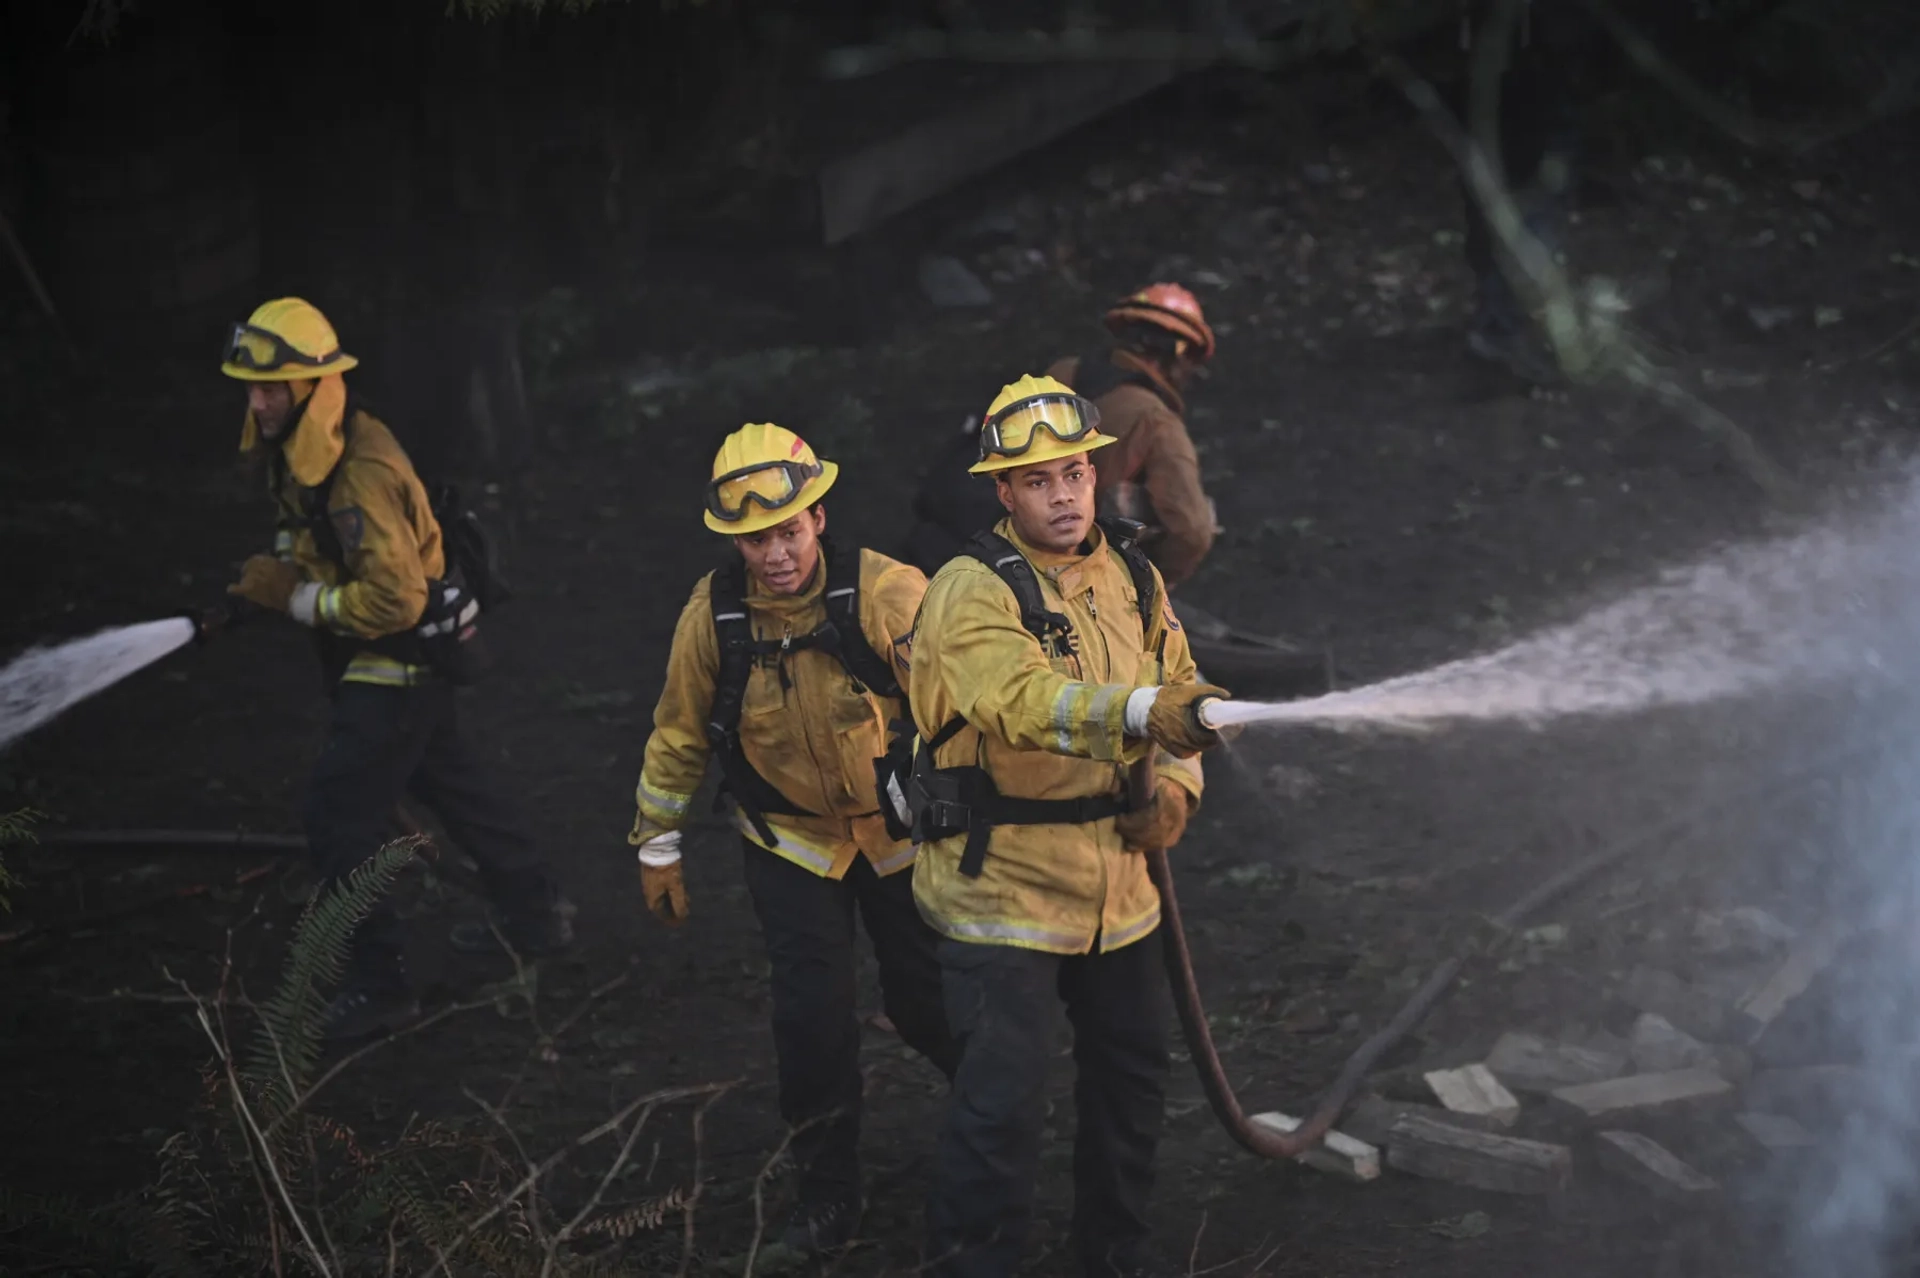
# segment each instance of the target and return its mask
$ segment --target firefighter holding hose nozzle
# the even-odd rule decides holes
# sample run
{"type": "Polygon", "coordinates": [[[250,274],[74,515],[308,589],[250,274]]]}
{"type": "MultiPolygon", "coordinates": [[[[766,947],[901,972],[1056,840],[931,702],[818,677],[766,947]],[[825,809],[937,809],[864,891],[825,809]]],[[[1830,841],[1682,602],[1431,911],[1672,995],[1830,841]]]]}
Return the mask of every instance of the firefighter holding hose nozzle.
{"type": "MultiPolygon", "coordinates": [[[[557,952],[572,944],[572,913],[507,791],[456,721],[455,687],[479,674],[477,616],[488,593],[480,564],[460,562],[409,459],[387,426],[350,395],[343,375],[357,365],[319,309],[295,297],[267,301],[231,333],[221,372],[249,385],[241,451],[264,459],[278,518],[275,551],[250,557],[229,594],[310,628],[323,665],[331,705],[327,737],[310,782],[304,822],[310,849],[323,881],[346,877],[397,833],[397,803],[408,792],[427,803],[480,868],[499,932],[519,954],[534,956],[557,952]]],[[[420,1008],[405,969],[400,922],[383,904],[359,926],[342,986],[328,1008],[326,1035],[337,1042],[365,1037],[413,1020],[420,1008]]],[[[452,944],[469,952],[498,951],[494,927],[475,921],[455,928],[452,944]]]]}
{"type": "Polygon", "coordinates": [[[942,1278],[999,1278],[1016,1270],[1030,1219],[1044,1126],[1046,1077],[1066,1021],[1073,1026],[1076,1090],[1074,1246],[1088,1278],[1117,1278],[1146,1273],[1146,1216],[1169,1067],[1170,1004],[1158,932],[1162,909],[1142,854],[1176,844],[1203,791],[1197,753],[1218,742],[1201,709],[1225,691],[1201,683],[1160,574],[1131,541],[1132,524],[1094,520],[1096,472],[1088,454],[1116,441],[1099,431],[1099,410],[1057,379],[1027,376],[1004,388],[986,413],[975,474],[992,474],[1006,519],[976,537],[932,579],[917,622],[909,695],[919,737],[908,792],[919,856],[913,886],[922,913],[943,937],[939,951],[948,1016],[961,1043],[961,1058],[934,1168],[924,1260],[942,1278]],[[1151,758],[1150,801],[1128,800],[1128,769],[1151,758]]]}

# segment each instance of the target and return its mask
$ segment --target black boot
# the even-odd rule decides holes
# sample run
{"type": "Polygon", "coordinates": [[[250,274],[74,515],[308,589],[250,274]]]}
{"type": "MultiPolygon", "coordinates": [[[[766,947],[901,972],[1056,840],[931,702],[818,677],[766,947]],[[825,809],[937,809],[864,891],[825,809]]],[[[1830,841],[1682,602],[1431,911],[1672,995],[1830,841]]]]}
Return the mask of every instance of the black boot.
{"type": "Polygon", "coordinates": [[[776,1242],[784,1249],[810,1258],[834,1255],[844,1250],[852,1243],[862,1215],[862,1204],[856,1197],[823,1203],[802,1203],[795,1211],[776,1242]]]}
{"type": "Polygon", "coordinates": [[[450,945],[459,952],[474,954],[502,954],[501,939],[518,955],[525,958],[545,957],[561,953],[571,948],[575,938],[573,923],[578,908],[563,897],[556,897],[551,903],[529,907],[523,905],[491,911],[492,921],[471,921],[455,925],[449,936],[450,945]]]}

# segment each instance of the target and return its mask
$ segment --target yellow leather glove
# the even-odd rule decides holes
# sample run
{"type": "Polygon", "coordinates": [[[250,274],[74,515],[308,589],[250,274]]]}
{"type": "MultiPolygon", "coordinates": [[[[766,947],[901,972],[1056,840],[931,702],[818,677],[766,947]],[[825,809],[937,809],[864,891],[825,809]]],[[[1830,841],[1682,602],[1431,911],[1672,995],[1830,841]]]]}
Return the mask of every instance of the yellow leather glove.
{"type": "Polygon", "coordinates": [[[1152,800],[1145,808],[1121,814],[1115,822],[1126,850],[1138,852],[1164,852],[1175,846],[1183,835],[1190,815],[1190,797],[1186,790],[1164,776],[1156,779],[1152,800]]]}
{"type": "Polygon", "coordinates": [[[1227,699],[1230,695],[1225,689],[1209,684],[1192,683],[1161,686],[1148,713],[1147,736],[1177,758],[1188,758],[1221,742],[1218,732],[1202,724],[1198,716],[1199,706],[1208,700],[1227,699]]]}
{"type": "Polygon", "coordinates": [[[640,845],[640,876],[644,900],[651,911],[669,927],[682,926],[689,916],[688,896],[685,889],[679,850],[680,835],[677,830],[656,835],[640,845]]]}
{"type": "Polygon", "coordinates": [[[228,593],[244,598],[262,607],[281,613],[289,613],[293,593],[302,580],[301,571],[294,563],[264,554],[255,554],[243,563],[240,581],[227,587],[228,593]]]}
{"type": "Polygon", "coordinates": [[[688,919],[689,910],[680,862],[665,866],[653,866],[641,865],[640,870],[643,894],[649,908],[668,927],[679,927],[688,919]]]}

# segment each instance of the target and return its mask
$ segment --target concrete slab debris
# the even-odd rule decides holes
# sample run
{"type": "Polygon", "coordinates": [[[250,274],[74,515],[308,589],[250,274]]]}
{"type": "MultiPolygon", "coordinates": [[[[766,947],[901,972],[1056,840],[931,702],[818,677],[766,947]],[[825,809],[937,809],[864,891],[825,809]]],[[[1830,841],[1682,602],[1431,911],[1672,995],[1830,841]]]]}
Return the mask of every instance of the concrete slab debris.
{"type": "Polygon", "coordinates": [[[1388,1135],[1387,1165],[1413,1175],[1449,1181],[1491,1191],[1518,1194],[1546,1194],[1562,1191],[1571,1184],[1572,1166],[1571,1150],[1564,1146],[1470,1130],[1410,1114],[1397,1121],[1388,1135]]]}
{"type": "MultiPolygon", "coordinates": [[[[1380,1150],[1375,1146],[1337,1129],[1327,1133],[1320,1144],[1303,1155],[1299,1161],[1310,1167],[1353,1181],[1363,1183],[1377,1179],[1381,1169],[1380,1150]]],[[[1253,1116],[1252,1122],[1285,1133],[1291,1133],[1299,1127],[1301,1119],[1281,1113],[1270,1112],[1253,1116]]]]}
{"type": "Polygon", "coordinates": [[[1370,1094],[1357,1100],[1341,1118],[1341,1130],[1361,1141],[1384,1148],[1392,1126],[1402,1117],[1410,1115],[1419,1116],[1433,1122],[1448,1123],[1467,1130],[1498,1131],[1502,1125],[1489,1117],[1451,1112],[1432,1105],[1390,1099],[1370,1094]]]}
{"type": "Polygon", "coordinates": [[[1696,1170],[1644,1135],[1623,1131],[1606,1131],[1597,1134],[1595,1152],[1601,1166],[1641,1185],[1659,1197],[1669,1201],[1696,1200],[1713,1194],[1719,1189],[1715,1181],[1696,1170]]]}
{"type": "Polygon", "coordinates": [[[1522,1032],[1503,1033],[1486,1058],[1483,1064],[1511,1091],[1548,1093],[1560,1087],[1603,1081],[1620,1075],[1628,1065],[1625,1054],[1569,1044],[1522,1032]]]}
{"type": "Polygon", "coordinates": [[[1770,1151],[1782,1151],[1809,1148],[1816,1144],[1816,1137],[1799,1122],[1788,1116],[1757,1111],[1746,1111],[1735,1115],[1735,1122],[1762,1147],[1770,1151]]]}
{"type": "Polygon", "coordinates": [[[1676,1027],[1658,1013],[1646,1012],[1637,1017],[1630,1034],[1632,1060],[1637,1070],[1643,1073],[1655,1073],[1694,1068],[1710,1069],[1719,1074],[1719,1063],[1712,1048],[1676,1027]]]}
{"type": "Polygon", "coordinates": [[[1697,946],[1707,954],[1770,954],[1791,943],[1797,936],[1796,930],[1764,909],[1751,905],[1722,910],[1701,911],[1696,917],[1693,935],[1697,946]]]}
{"type": "Polygon", "coordinates": [[[1458,1113],[1485,1116],[1506,1127],[1518,1118],[1520,1107],[1518,1101],[1484,1064],[1475,1063],[1457,1069],[1429,1071],[1425,1076],[1425,1080],[1446,1109],[1458,1113]]]}
{"type": "Polygon", "coordinates": [[[1724,1037],[1728,1021],[1728,1010],[1722,1000],[1666,971],[1642,966],[1634,969],[1619,991],[1620,1000],[1637,1011],[1657,1013],[1676,1027],[1705,1041],[1713,1041],[1724,1037]]]}
{"type": "Polygon", "coordinates": [[[1745,1038],[1748,1043],[1754,1042],[1789,1003],[1805,991],[1812,982],[1834,959],[1851,928],[1839,919],[1828,919],[1800,937],[1771,975],[1739,1002],[1738,1009],[1745,1038]]]}
{"type": "Polygon", "coordinates": [[[1728,1095],[1734,1090],[1733,1085],[1708,1069],[1687,1069],[1676,1071],[1633,1075],[1603,1082],[1559,1089],[1551,1094],[1553,1101],[1565,1109],[1590,1119],[1617,1117],[1630,1112],[1652,1110],[1680,1104],[1703,1102],[1728,1095]]]}

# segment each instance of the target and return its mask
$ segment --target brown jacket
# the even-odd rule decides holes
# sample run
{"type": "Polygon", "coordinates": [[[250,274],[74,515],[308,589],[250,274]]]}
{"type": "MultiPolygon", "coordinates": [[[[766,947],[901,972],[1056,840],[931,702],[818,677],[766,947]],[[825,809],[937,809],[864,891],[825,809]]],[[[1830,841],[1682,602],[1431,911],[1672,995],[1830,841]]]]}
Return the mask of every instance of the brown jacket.
{"type": "MultiPolygon", "coordinates": [[[[1100,414],[1100,431],[1120,441],[1095,456],[1098,498],[1102,513],[1134,515],[1122,506],[1119,486],[1126,484],[1142,487],[1153,511],[1149,522],[1161,531],[1146,547],[1170,590],[1193,574],[1210,549],[1214,536],[1216,514],[1201,485],[1198,456],[1181,415],[1185,409],[1180,395],[1157,376],[1151,364],[1122,350],[1112,353],[1116,367],[1152,378],[1160,393],[1132,382],[1123,383],[1094,400],[1100,414]]],[[[1082,357],[1067,357],[1047,368],[1047,375],[1074,386],[1082,357]]]]}

